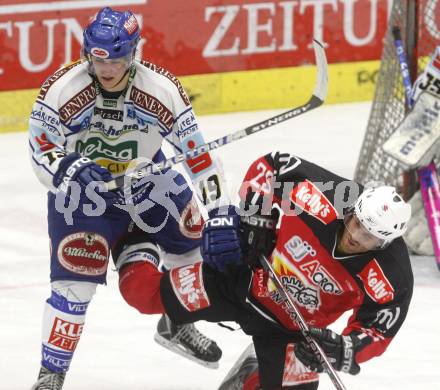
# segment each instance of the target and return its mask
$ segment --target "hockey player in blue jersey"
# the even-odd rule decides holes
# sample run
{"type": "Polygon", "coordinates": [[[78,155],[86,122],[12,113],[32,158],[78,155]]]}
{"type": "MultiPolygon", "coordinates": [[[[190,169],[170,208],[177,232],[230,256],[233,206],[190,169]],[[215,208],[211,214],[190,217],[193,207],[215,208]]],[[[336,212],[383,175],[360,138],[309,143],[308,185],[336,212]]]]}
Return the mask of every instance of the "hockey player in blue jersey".
{"type": "MultiPolygon", "coordinates": [[[[44,82],[32,110],[29,128],[29,141],[32,166],[39,179],[48,190],[48,228],[51,251],[50,276],[52,293],[45,303],[42,338],[42,366],[34,389],[61,389],[83,329],[87,310],[98,284],[104,284],[111,252],[117,269],[139,260],[152,257],[151,252],[160,253],[161,264],[184,265],[200,259],[199,246],[203,222],[195,196],[182,175],[170,169],[133,183],[127,192],[119,190],[107,191],[106,183],[125,173],[130,163],[141,159],[156,163],[166,159],[161,147],[164,140],[179,154],[204,143],[189,99],[178,80],[166,70],[148,62],[135,59],[136,48],[140,39],[140,26],[131,11],[119,12],[107,7],[99,11],[94,21],[85,29],[81,60],[60,69],[44,82]],[[137,229],[145,230],[145,241],[126,248],[117,243],[130,243],[130,234],[137,229]]],[[[200,334],[192,324],[175,326],[164,315],[159,322],[156,340],[170,349],[178,348],[186,355],[208,366],[215,366],[222,352],[213,341],[200,334]]],[[[206,153],[184,163],[197,195],[209,213],[214,213],[218,205],[228,203],[217,164],[212,155],[206,153]]]]}

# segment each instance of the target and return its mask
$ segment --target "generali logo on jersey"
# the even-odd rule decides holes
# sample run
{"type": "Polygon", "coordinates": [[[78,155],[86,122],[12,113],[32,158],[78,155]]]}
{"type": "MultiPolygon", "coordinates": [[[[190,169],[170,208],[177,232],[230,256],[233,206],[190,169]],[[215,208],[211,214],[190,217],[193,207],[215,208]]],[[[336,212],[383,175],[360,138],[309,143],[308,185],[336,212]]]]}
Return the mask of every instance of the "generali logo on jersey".
{"type": "Polygon", "coordinates": [[[384,304],[390,301],[394,298],[394,289],[389,281],[386,277],[376,259],[374,259],[367,264],[367,265],[358,275],[362,281],[364,285],[366,291],[370,298],[376,302],[380,304],[384,304]]]}
{"type": "Polygon", "coordinates": [[[202,261],[194,264],[172,269],[170,272],[170,280],[175,294],[184,308],[188,311],[191,312],[205,308],[210,306],[209,298],[204,287],[201,267],[202,261]]]}
{"type": "Polygon", "coordinates": [[[293,189],[291,193],[291,201],[312,216],[319,220],[326,225],[334,220],[339,216],[335,208],[322,192],[310,181],[307,180],[300,183],[295,187],[293,189]]]}
{"type": "Polygon", "coordinates": [[[78,93],[61,107],[59,111],[59,115],[62,121],[65,122],[69,121],[73,116],[81,111],[85,107],[95,99],[96,95],[96,90],[93,83],[91,83],[78,93]]]}

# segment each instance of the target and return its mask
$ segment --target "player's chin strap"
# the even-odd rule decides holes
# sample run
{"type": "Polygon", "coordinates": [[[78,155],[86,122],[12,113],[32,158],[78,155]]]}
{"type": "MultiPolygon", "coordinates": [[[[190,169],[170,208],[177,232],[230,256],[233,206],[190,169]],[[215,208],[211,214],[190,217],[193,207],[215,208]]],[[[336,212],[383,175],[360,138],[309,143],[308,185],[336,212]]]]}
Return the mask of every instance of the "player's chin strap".
{"type": "Polygon", "coordinates": [[[270,279],[275,285],[278,291],[290,308],[292,315],[300,329],[301,333],[320,362],[337,390],[346,390],[346,388],[325,354],[318,342],[310,335],[309,327],[304,318],[296,306],[295,302],[291,297],[289,293],[285,288],[281,280],[272,265],[264,255],[260,255],[260,261],[263,267],[269,274],[270,279]]]}
{"type": "Polygon", "coordinates": [[[139,179],[148,175],[159,172],[174,165],[233,142],[303,114],[322,105],[326,97],[328,84],[327,61],[323,45],[315,39],[313,43],[315,54],[317,69],[317,78],[314,91],[308,102],[303,105],[294,108],[253,125],[248,126],[244,129],[236,131],[213,141],[206,143],[186,152],[176,155],[160,163],[148,165],[138,170],[129,168],[125,175],[117,178],[107,184],[109,190],[113,190],[117,188],[124,187],[128,188],[132,179],[139,179]]]}

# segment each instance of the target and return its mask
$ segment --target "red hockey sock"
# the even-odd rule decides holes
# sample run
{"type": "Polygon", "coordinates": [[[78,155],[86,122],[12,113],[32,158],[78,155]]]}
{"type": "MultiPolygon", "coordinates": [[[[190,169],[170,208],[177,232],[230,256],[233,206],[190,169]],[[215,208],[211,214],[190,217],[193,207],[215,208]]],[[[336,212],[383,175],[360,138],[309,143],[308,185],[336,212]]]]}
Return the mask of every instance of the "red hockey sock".
{"type": "Polygon", "coordinates": [[[243,390],[256,390],[260,388],[259,375],[258,370],[256,370],[251,373],[251,374],[247,376],[243,385],[243,390]]]}
{"type": "Polygon", "coordinates": [[[128,304],[144,314],[160,314],[165,312],[160,295],[160,281],[163,274],[153,264],[146,262],[136,262],[127,265],[120,270],[119,275],[119,288],[122,296],[128,304]]]}

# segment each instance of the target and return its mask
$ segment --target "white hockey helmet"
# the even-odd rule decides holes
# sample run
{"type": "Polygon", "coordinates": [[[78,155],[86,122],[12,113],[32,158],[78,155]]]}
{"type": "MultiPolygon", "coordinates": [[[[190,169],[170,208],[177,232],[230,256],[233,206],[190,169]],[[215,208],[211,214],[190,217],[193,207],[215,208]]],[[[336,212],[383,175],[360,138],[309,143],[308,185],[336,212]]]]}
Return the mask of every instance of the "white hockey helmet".
{"type": "Polygon", "coordinates": [[[378,187],[365,189],[356,201],[353,209],[354,213],[365,229],[382,242],[380,247],[384,247],[390,243],[394,239],[403,235],[407,229],[411,214],[411,206],[403,200],[394,187],[390,186],[380,186],[378,187]]]}

